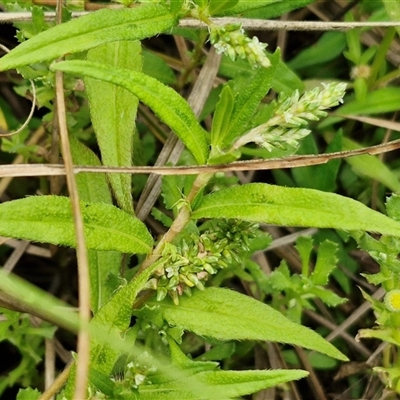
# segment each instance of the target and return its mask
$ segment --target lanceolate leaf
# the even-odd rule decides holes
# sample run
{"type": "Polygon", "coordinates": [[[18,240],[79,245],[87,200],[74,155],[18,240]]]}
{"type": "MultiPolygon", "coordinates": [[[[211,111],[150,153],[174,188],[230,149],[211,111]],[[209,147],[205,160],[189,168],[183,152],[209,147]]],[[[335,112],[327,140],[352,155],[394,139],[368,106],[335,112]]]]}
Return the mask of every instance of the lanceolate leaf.
{"type": "Polygon", "coordinates": [[[229,188],[206,196],[200,206],[192,215],[193,219],[206,218],[236,218],[284,226],[331,228],[349,231],[358,230],[376,232],[389,235],[400,236],[400,223],[380,213],[370,209],[358,201],[339,195],[311,189],[283,187],[259,183],[255,183],[229,188]]]}
{"type": "MultiPolygon", "coordinates": [[[[106,82],[90,78],[85,78],[85,88],[88,95],[91,118],[101,153],[103,165],[112,166],[132,166],[132,159],[134,138],[136,134],[135,123],[138,101],[136,96],[119,86],[106,82]]],[[[119,42],[108,43],[90,50],[87,56],[88,60],[101,62],[108,65],[112,68],[125,68],[139,71],[142,67],[141,46],[140,41],[123,41],[119,42]]],[[[131,193],[132,179],[130,174],[110,174],[109,178],[114,194],[119,206],[128,213],[134,214],[132,197],[131,193]]]]}
{"type": "Polygon", "coordinates": [[[203,291],[196,291],[192,297],[181,297],[179,306],[174,305],[170,299],[164,301],[161,305],[163,316],[168,323],[203,336],[208,336],[222,340],[264,340],[292,344],[315,350],[341,360],[348,359],[342,353],[316,333],[310,329],[297,324],[289,320],[279,312],[268,306],[254,299],[231,290],[210,287],[203,291]]]}
{"type": "Polygon", "coordinates": [[[39,34],[28,41],[24,42],[0,59],[0,70],[6,70],[58,58],[65,54],[83,51],[109,42],[127,40],[138,40],[158,34],[173,27],[176,23],[175,17],[164,6],[156,4],[143,4],[138,7],[114,10],[108,9],[100,10],[52,28],[39,34]]]}
{"type": "MultiPolygon", "coordinates": [[[[191,400],[223,400],[236,399],[242,396],[249,394],[293,380],[301,379],[309,374],[305,371],[299,370],[266,370],[238,371],[218,371],[207,371],[201,372],[186,380],[167,382],[163,384],[155,385],[144,385],[139,387],[140,400],[174,400],[178,399],[191,400]],[[199,390],[185,390],[185,388],[192,388],[197,386],[199,390]]],[[[127,396],[122,398],[128,400],[127,396]]]]}
{"type": "Polygon", "coordinates": [[[271,66],[267,68],[259,68],[250,81],[246,81],[246,86],[237,94],[231,118],[226,121],[227,128],[225,130],[226,134],[219,138],[218,145],[222,147],[228,147],[240,134],[244,133],[245,128],[251,125],[249,121],[255,112],[260,102],[266,95],[270,89],[276,68],[279,62],[280,52],[276,51],[273,55],[270,56],[271,66]]]}
{"type": "Polygon", "coordinates": [[[219,101],[216,106],[214,114],[212,123],[211,136],[211,146],[219,146],[224,143],[224,136],[228,134],[229,132],[228,128],[230,119],[232,118],[232,113],[234,105],[234,95],[232,90],[229,85],[225,85],[221,92],[219,97],[219,101]]]}
{"type": "Polygon", "coordinates": [[[128,90],[137,96],[141,101],[152,109],[163,122],[167,124],[184,143],[191,152],[199,164],[205,164],[208,154],[208,147],[205,130],[200,126],[193,112],[186,101],[177,93],[172,89],[156,80],[142,73],[125,69],[115,68],[111,68],[103,64],[76,60],[78,61],[68,61],[57,63],[52,65],[52,69],[93,78],[112,83],[128,90]]]}
{"type": "MultiPolygon", "coordinates": [[[[76,246],[70,199],[66,197],[56,196],[36,196],[18,200],[9,201],[0,205],[0,236],[12,237],[61,245],[76,246]]],[[[86,245],[89,249],[104,250],[114,250],[127,253],[149,253],[153,241],[150,234],[142,222],[119,209],[111,205],[100,203],[90,203],[82,202],[81,206],[85,228],[86,245]]]]}

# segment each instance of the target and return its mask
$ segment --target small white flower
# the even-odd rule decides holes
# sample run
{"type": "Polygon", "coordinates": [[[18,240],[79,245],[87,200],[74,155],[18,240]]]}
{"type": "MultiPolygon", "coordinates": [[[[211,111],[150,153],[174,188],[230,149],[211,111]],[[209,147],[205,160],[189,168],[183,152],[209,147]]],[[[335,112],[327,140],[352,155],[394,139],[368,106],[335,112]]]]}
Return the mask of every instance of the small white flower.
{"type": "Polygon", "coordinates": [[[291,96],[280,94],[276,102],[274,114],[266,123],[252,129],[236,141],[232,149],[235,150],[251,142],[263,147],[270,151],[275,147],[280,148],[284,148],[288,145],[294,147],[298,147],[298,141],[308,135],[311,131],[303,128],[309,121],[316,121],[327,115],[326,109],[340,104],[345,93],[346,83],[330,83],[328,84],[323,84],[323,89],[318,88],[308,91],[301,96],[297,90],[293,92],[291,96]]]}
{"type": "Polygon", "coordinates": [[[244,60],[246,57],[253,68],[262,67],[266,68],[270,66],[270,62],[265,51],[267,44],[259,42],[258,38],[254,37],[251,39],[245,36],[243,28],[237,25],[230,25],[222,27],[215,25],[210,27],[210,41],[215,47],[218,54],[226,54],[233,62],[238,57],[244,60]]]}

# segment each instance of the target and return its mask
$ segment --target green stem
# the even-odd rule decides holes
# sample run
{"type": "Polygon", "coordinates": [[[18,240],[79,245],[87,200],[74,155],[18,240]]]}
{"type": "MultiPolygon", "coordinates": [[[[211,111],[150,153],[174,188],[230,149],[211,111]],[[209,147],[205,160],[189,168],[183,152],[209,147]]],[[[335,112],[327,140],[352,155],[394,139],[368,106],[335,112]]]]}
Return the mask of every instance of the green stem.
{"type": "Polygon", "coordinates": [[[191,213],[190,204],[209,181],[213,174],[199,174],[195,180],[188,196],[187,197],[188,204],[183,206],[179,211],[177,216],[170,228],[164,235],[154,249],[153,252],[148,255],[142,264],[138,272],[139,275],[141,273],[157,261],[160,257],[165,244],[172,242],[175,237],[185,228],[186,224],[190,221],[191,213]]]}

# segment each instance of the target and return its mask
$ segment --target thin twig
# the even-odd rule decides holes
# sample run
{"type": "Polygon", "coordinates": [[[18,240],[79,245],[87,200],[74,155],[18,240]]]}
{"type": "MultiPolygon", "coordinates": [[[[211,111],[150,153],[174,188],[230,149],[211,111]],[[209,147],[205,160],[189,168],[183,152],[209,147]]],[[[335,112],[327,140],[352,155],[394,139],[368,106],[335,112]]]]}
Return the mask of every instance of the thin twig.
{"type": "MultiPolygon", "coordinates": [[[[58,376],[50,387],[46,389],[46,391],[40,396],[38,400],[50,400],[62,387],[65,383],[69,376],[71,368],[74,362],[70,362],[66,367],[60,375],[58,375],[58,376]]],[[[87,397],[83,397],[81,398],[85,398],[87,397]]]]}
{"type": "MultiPolygon", "coordinates": [[[[45,339],[45,388],[46,390],[51,387],[51,386],[54,382],[55,378],[55,358],[56,360],[55,344],[54,339],[45,339]]],[[[54,400],[54,396],[50,396],[50,400],[54,400]]]]}
{"type": "Polygon", "coordinates": [[[309,373],[309,377],[306,377],[310,388],[313,393],[315,398],[319,400],[328,400],[324,393],[323,387],[316,374],[310,362],[309,357],[303,349],[295,345],[295,351],[303,366],[309,373]]]}
{"type": "Polygon", "coordinates": [[[16,265],[17,263],[24,254],[30,243],[29,241],[20,241],[18,247],[16,247],[3,266],[3,270],[9,272],[7,273],[11,272],[16,265]]]}
{"type": "MultiPolygon", "coordinates": [[[[272,20],[252,19],[228,17],[223,18],[211,18],[211,21],[218,24],[241,24],[244,29],[266,31],[276,31],[280,30],[295,31],[347,31],[356,28],[371,28],[400,27],[400,21],[350,22],[335,22],[313,21],[290,21],[272,20]]],[[[0,14],[0,23],[9,23],[31,21],[32,17],[31,12],[9,12],[0,14]]],[[[196,29],[203,28],[208,28],[205,24],[195,19],[182,19],[178,25],[181,27],[196,29]]],[[[45,21],[53,21],[55,17],[55,12],[45,12],[45,21]]],[[[89,12],[72,12],[72,18],[77,18],[89,14],[89,12]]]]}
{"type": "MultiPolygon", "coordinates": [[[[69,141],[65,108],[63,80],[63,74],[57,71],[55,76],[56,82],[56,96],[58,117],[62,150],[64,160],[68,190],[70,195],[72,207],[76,239],[76,247],[78,266],[79,308],[79,314],[82,321],[87,322],[90,320],[90,295],[89,274],[87,250],[85,244],[83,219],[80,208],[78,192],[74,173],[69,141]]],[[[86,398],[86,386],[87,388],[90,348],[90,340],[88,328],[82,328],[79,332],[78,337],[77,350],[78,356],[76,366],[76,378],[74,399],[82,399],[86,398]]]]}
{"type": "MultiPolygon", "coordinates": [[[[153,174],[162,175],[195,175],[201,173],[211,173],[231,171],[242,171],[267,170],[293,168],[324,164],[331,160],[352,157],[362,155],[374,155],[395,150],[400,148],[400,138],[387,143],[348,151],[342,151],[316,155],[312,155],[292,156],[283,158],[263,159],[258,159],[247,161],[239,161],[227,164],[182,166],[173,167],[143,166],[130,167],[84,166],[76,166],[72,169],[75,174],[84,172],[101,173],[153,174]]],[[[0,177],[4,177],[13,176],[14,177],[66,175],[65,168],[63,165],[55,164],[23,164],[19,165],[0,165],[0,177]]]]}

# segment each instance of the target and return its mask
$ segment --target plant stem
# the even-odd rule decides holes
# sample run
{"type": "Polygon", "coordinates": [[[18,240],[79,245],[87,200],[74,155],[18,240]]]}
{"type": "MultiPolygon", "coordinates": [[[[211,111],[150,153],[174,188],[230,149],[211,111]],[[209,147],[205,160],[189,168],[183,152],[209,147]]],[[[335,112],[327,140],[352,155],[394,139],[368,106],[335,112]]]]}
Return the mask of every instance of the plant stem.
{"type": "Polygon", "coordinates": [[[48,400],[52,398],[64,385],[68,378],[72,367],[74,363],[75,362],[70,362],[65,368],[62,373],[58,375],[58,376],[54,381],[51,386],[47,388],[45,392],[40,396],[38,400],[48,400]]]}
{"type": "Polygon", "coordinates": [[[190,204],[209,181],[214,174],[199,174],[195,180],[188,196],[187,197],[187,205],[185,205],[180,209],[176,218],[172,224],[169,230],[166,232],[152,252],[146,258],[139,269],[138,274],[142,273],[146,269],[151,265],[158,260],[161,255],[163,248],[166,243],[172,242],[175,237],[183,230],[186,225],[190,220],[191,215],[190,204]]]}

